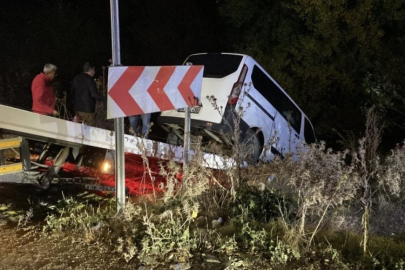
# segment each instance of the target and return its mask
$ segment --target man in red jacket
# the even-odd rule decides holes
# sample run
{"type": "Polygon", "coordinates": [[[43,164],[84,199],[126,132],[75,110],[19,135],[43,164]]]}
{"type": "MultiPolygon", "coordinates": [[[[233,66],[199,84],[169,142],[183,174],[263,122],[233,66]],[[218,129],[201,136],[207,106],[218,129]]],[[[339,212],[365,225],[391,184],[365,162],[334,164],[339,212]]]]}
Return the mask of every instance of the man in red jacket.
{"type": "Polygon", "coordinates": [[[54,109],[56,101],[55,95],[52,87],[51,83],[55,76],[57,68],[54,64],[45,64],[44,68],[42,73],[38,74],[33,80],[31,88],[33,101],[32,111],[39,114],[47,115],[52,116],[56,116],[60,114],[54,109]]]}

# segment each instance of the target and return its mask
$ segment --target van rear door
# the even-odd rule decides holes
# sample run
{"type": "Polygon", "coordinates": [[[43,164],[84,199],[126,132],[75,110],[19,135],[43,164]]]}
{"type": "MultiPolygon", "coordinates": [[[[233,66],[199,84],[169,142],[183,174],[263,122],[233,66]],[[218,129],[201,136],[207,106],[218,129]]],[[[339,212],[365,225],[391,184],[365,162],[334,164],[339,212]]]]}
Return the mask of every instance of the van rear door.
{"type": "MultiPolygon", "coordinates": [[[[220,53],[204,53],[202,54],[195,54],[188,57],[184,64],[189,65],[203,65],[204,69],[201,96],[201,108],[197,110],[192,110],[191,119],[196,120],[207,121],[218,124],[222,122],[222,115],[225,108],[234,83],[237,81],[243,65],[244,55],[220,53]],[[215,104],[212,104],[213,100],[215,104]]],[[[162,112],[161,117],[171,117],[184,118],[184,110],[181,109],[162,112]]]]}

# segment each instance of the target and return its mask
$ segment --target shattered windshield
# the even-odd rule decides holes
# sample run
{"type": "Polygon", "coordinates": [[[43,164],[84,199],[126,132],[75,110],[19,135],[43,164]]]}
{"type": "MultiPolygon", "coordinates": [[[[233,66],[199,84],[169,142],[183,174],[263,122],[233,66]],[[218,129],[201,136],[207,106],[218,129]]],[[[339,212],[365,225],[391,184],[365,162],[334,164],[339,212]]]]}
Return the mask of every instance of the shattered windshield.
{"type": "Polygon", "coordinates": [[[222,78],[226,76],[235,72],[238,68],[242,60],[243,56],[239,55],[225,54],[202,54],[200,55],[193,55],[188,58],[184,63],[191,65],[204,65],[204,72],[203,77],[208,78],[222,78]]]}

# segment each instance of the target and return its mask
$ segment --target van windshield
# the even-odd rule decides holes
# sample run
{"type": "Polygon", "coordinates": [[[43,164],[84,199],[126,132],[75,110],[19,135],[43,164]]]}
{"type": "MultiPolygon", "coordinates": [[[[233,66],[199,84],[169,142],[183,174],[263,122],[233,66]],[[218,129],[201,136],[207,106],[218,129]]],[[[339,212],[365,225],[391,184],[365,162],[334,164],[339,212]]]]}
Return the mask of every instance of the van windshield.
{"type": "Polygon", "coordinates": [[[193,55],[188,58],[185,62],[191,65],[204,65],[204,70],[203,77],[208,78],[222,78],[226,76],[235,72],[238,68],[242,60],[243,56],[239,55],[223,54],[203,54],[201,55],[193,55]]]}

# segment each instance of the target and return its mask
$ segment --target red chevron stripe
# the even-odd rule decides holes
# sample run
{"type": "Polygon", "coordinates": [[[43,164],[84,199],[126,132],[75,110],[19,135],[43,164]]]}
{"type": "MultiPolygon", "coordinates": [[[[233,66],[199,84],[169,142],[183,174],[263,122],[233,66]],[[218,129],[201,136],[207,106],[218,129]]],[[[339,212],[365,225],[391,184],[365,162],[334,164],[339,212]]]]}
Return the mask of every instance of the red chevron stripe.
{"type": "Polygon", "coordinates": [[[155,102],[158,107],[159,107],[160,111],[170,110],[175,108],[173,104],[171,102],[167,95],[164,91],[164,88],[174,72],[176,68],[176,66],[164,66],[159,69],[154,81],[150,86],[147,91],[155,102]]]}
{"type": "Polygon", "coordinates": [[[137,103],[129,93],[129,91],[138,79],[142,73],[145,67],[140,66],[138,67],[128,67],[125,71],[109,91],[109,95],[121,109],[125,115],[134,115],[143,114],[143,110],[142,110],[137,103]]]}
{"type": "Polygon", "coordinates": [[[180,92],[188,106],[194,106],[198,105],[198,100],[195,99],[195,96],[193,92],[192,93],[191,85],[193,82],[195,78],[199,73],[203,67],[204,66],[190,66],[188,70],[178,86],[178,88],[180,92]]]}

